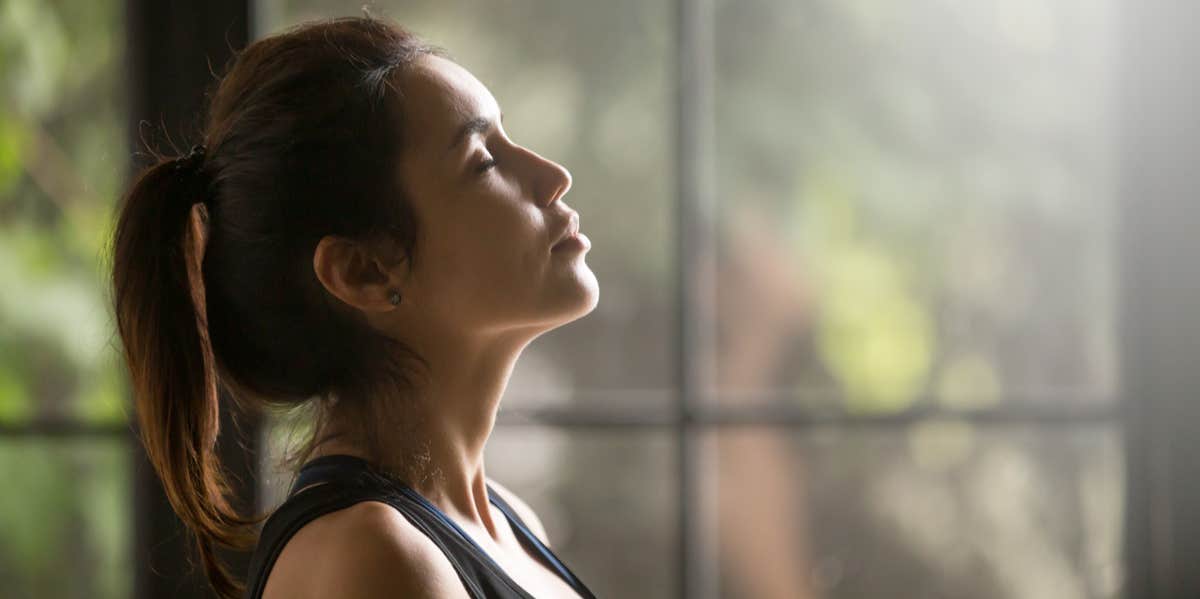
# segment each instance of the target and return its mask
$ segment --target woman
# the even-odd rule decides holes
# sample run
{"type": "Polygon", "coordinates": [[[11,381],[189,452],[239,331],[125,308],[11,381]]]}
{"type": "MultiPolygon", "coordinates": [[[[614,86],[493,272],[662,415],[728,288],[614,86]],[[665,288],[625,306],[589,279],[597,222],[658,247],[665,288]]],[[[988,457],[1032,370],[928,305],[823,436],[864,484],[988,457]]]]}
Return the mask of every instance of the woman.
{"type": "Polygon", "coordinates": [[[588,314],[598,304],[598,283],[583,258],[591,243],[578,231],[579,217],[561,200],[572,184],[567,169],[508,139],[496,100],[473,75],[392,22],[366,17],[310,22],[252,44],[239,53],[211,97],[203,139],[187,156],[161,162],[142,172],[123,200],[113,239],[114,308],[133,384],[140,436],[174,508],[193,532],[210,581],[220,595],[273,599],[316,597],[589,597],[593,595],[550,550],[539,518],[521,499],[485,475],[483,454],[507,380],[522,349],[542,333],[588,314]],[[234,511],[214,447],[218,423],[218,379],[242,407],[312,408],[313,434],[288,463],[304,465],[287,499],[255,534],[265,515],[243,517],[234,511]],[[245,588],[214,556],[218,545],[255,549],[245,588]]]}

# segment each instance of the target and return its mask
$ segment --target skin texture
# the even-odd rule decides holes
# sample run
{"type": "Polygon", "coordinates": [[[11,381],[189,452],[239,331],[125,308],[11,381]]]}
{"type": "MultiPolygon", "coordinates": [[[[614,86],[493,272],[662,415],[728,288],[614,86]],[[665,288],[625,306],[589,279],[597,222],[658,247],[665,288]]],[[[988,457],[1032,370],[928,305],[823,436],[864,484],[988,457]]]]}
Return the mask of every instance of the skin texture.
{"type": "MultiPolygon", "coordinates": [[[[314,271],[329,292],[363,312],[374,327],[410,345],[430,362],[429,378],[414,400],[405,399],[393,430],[411,431],[413,422],[421,423],[415,434],[394,435],[396,446],[388,448],[384,464],[402,471],[415,460],[413,446],[426,447],[430,476],[410,476],[414,489],[462,527],[525,589],[540,597],[576,597],[565,583],[523,550],[503,514],[488,502],[483,455],[507,381],[524,347],[543,333],[589,314],[599,302],[599,284],[585,261],[586,250],[550,250],[576,216],[562,198],[572,186],[568,170],[511,140],[503,129],[499,104],[485,86],[455,62],[427,55],[403,74],[406,148],[396,172],[419,220],[418,261],[396,263],[358,243],[330,236],[320,241],[313,258],[314,271]],[[466,120],[483,116],[490,126],[450,147],[466,120]],[[398,289],[404,299],[398,307],[387,301],[390,289],[398,289]],[[485,161],[495,159],[495,167],[480,171],[485,161]]],[[[284,548],[268,582],[266,597],[313,596],[314,589],[338,589],[336,596],[461,597],[462,585],[439,550],[398,512],[365,502],[321,517],[301,529],[284,548]]],[[[364,455],[351,434],[322,444],[314,456],[336,453],[364,455]]],[[[491,481],[535,531],[545,537],[537,516],[522,500],[491,481]]]]}

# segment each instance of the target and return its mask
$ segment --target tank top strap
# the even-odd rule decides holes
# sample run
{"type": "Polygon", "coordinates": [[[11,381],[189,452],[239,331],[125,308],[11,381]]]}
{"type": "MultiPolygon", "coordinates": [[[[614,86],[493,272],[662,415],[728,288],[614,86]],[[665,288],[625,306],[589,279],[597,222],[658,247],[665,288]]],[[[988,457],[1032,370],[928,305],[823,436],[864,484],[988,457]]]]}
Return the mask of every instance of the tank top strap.
{"type": "MultiPolygon", "coordinates": [[[[269,517],[263,528],[249,564],[246,588],[246,599],[261,599],[270,572],[283,548],[296,532],[313,520],[325,514],[340,510],[364,501],[386,501],[386,496],[367,486],[334,483],[320,485],[289,498],[269,517]]],[[[474,599],[481,599],[486,597],[471,580],[463,580],[474,599]]],[[[434,541],[439,542],[436,537],[430,536],[434,541]]]]}
{"type": "Polygon", "coordinates": [[[541,556],[545,563],[554,568],[565,581],[584,599],[595,599],[593,593],[582,582],[531,530],[515,511],[489,484],[489,500],[501,510],[516,529],[519,540],[528,549],[541,556]]]}
{"type": "Polygon", "coordinates": [[[312,459],[303,466],[288,493],[289,498],[309,485],[321,482],[357,480],[362,472],[365,462],[355,456],[340,454],[331,454],[312,459]]]}

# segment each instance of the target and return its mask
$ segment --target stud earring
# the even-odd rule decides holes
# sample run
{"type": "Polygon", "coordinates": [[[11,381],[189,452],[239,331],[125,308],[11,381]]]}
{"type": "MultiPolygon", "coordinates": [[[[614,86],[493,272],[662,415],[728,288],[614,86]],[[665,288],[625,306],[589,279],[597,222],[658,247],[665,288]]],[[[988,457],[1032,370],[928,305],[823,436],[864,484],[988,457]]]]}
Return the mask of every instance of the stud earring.
{"type": "Polygon", "coordinates": [[[389,297],[389,300],[392,305],[399,305],[401,301],[401,296],[398,290],[391,290],[389,297]]]}

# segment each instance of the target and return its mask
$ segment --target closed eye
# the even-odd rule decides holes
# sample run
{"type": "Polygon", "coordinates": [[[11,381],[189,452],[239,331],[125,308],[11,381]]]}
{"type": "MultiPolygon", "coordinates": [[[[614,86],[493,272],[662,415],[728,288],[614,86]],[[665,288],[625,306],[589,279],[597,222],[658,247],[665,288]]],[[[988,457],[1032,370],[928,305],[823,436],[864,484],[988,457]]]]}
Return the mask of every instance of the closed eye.
{"type": "Polygon", "coordinates": [[[480,165],[476,170],[481,173],[486,171],[492,168],[496,165],[496,159],[489,159],[480,165]]]}

